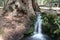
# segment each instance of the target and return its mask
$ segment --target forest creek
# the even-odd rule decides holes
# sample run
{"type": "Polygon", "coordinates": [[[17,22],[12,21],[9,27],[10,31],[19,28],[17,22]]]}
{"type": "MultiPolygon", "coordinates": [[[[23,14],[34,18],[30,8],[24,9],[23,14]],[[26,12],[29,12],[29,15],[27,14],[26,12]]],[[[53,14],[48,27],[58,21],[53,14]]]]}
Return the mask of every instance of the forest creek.
{"type": "Polygon", "coordinates": [[[55,12],[51,9],[47,10],[48,11],[41,9],[40,8],[40,7],[37,2],[36,0],[5,0],[4,4],[2,8],[0,8],[0,40],[60,40],[60,12],[59,14],[55,12]]]}

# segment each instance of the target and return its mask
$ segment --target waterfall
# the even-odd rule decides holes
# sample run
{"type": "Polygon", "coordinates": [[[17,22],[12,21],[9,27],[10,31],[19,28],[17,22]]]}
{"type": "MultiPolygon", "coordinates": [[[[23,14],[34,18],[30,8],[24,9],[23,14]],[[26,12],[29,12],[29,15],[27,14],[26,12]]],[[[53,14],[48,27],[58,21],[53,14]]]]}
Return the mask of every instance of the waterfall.
{"type": "Polygon", "coordinates": [[[36,20],[34,31],[34,35],[31,37],[34,38],[42,40],[46,40],[44,37],[43,33],[42,35],[42,28],[41,24],[42,26],[42,21],[40,12],[36,12],[37,18],[37,22],[36,20]]]}
{"type": "Polygon", "coordinates": [[[25,40],[51,40],[48,36],[42,33],[42,28],[41,24],[42,26],[42,21],[41,17],[42,17],[40,13],[41,12],[36,12],[37,18],[37,19],[34,25],[34,32],[32,36],[26,38],[25,40]]]}
{"type": "Polygon", "coordinates": [[[36,21],[34,30],[34,34],[39,33],[40,34],[42,30],[41,27],[42,21],[41,17],[40,12],[36,12],[37,17],[37,21],[36,21]]]}

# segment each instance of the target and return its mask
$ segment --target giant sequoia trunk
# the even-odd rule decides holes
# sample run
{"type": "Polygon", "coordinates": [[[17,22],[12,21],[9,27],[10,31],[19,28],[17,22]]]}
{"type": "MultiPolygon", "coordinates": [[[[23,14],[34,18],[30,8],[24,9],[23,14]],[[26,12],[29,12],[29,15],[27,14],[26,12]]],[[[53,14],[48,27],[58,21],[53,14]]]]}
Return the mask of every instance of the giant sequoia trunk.
{"type": "Polygon", "coordinates": [[[0,34],[3,36],[0,36],[0,40],[19,40],[25,32],[29,29],[31,24],[30,24],[32,20],[29,18],[32,18],[32,16],[35,16],[35,12],[37,8],[36,3],[35,5],[35,0],[6,0],[4,8],[4,11],[1,17],[0,18],[0,27],[1,33],[0,34]],[[35,10],[35,8],[36,8],[36,9],[35,10]]]}

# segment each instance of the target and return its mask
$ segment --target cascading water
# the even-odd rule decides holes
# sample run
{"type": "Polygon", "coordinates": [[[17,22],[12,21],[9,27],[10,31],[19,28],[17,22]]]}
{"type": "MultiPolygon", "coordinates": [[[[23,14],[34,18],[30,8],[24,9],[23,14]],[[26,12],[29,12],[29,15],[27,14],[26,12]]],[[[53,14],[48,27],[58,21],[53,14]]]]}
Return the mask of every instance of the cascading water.
{"type": "Polygon", "coordinates": [[[41,17],[40,12],[36,12],[37,18],[37,22],[36,20],[34,31],[34,36],[33,34],[32,38],[36,38],[42,40],[46,40],[44,37],[43,33],[42,35],[42,31],[41,27],[42,21],[41,17]]]}
{"type": "Polygon", "coordinates": [[[42,21],[40,12],[36,12],[37,18],[37,22],[36,20],[34,31],[34,35],[31,36],[26,38],[27,39],[23,39],[25,40],[51,40],[48,38],[49,37],[43,34],[42,33],[42,25],[41,27],[42,21]],[[47,38],[47,39],[46,39],[46,38],[47,38]]]}
{"type": "Polygon", "coordinates": [[[41,34],[42,29],[41,28],[42,21],[41,17],[40,12],[36,12],[37,18],[37,22],[36,20],[35,27],[34,34],[39,33],[37,34],[41,34]],[[38,29],[38,30],[37,31],[37,29],[38,29]]]}

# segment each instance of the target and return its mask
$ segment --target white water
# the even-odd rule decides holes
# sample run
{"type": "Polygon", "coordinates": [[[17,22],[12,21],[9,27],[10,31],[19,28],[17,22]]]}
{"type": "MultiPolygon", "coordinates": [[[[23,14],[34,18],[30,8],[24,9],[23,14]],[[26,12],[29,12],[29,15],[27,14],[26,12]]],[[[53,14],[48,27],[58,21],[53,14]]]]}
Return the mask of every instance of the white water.
{"type": "Polygon", "coordinates": [[[35,38],[36,40],[40,39],[38,40],[46,40],[44,37],[43,33],[42,35],[42,28],[41,24],[42,26],[42,21],[41,17],[40,12],[36,12],[37,18],[37,22],[36,20],[34,31],[34,35],[32,36],[33,40],[35,38]]]}
{"type": "Polygon", "coordinates": [[[40,12],[36,12],[37,18],[37,20],[35,24],[34,34],[39,33],[40,35],[42,30],[41,27],[42,21],[41,17],[40,12]]]}

